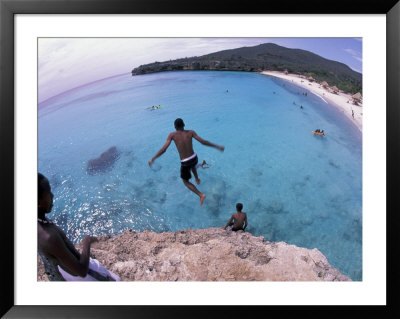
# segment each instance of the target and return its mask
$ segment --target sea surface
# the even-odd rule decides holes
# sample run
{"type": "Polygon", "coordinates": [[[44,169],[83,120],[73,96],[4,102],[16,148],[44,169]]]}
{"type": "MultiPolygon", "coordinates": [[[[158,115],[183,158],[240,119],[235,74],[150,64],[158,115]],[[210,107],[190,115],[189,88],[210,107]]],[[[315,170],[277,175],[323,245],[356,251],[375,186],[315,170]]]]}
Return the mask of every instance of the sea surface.
{"type": "Polygon", "coordinates": [[[239,202],[243,203],[243,211],[248,213],[248,231],[269,241],[281,241],[310,249],[317,248],[326,256],[330,264],[355,281],[362,281],[362,135],[355,125],[339,111],[317,96],[286,81],[255,73],[211,71],[182,71],[133,76],[125,74],[101,80],[66,92],[39,104],[38,113],[38,168],[49,180],[55,196],[53,210],[49,216],[64,230],[73,242],[77,243],[86,235],[116,235],[128,229],[161,232],[224,226],[239,202]],[[204,160],[211,165],[208,169],[198,169],[201,183],[197,188],[207,196],[203,205],[199,207],[199,198],[185,187],[180,178],[180,159],[174,143],[149,167],[148,162],[164,144],[168,134],[174,130],[174,120],[179,117],[184,120],[186,129],[192,129],[201,137],[226,148],[222,152],[194,141],[194,148],[200,162],[204,160]],[[99,172],[87,172],[88,162],[99,157],[111,147],[115,147],[118,155],[112,165],[99,172]],[[326,137],[315,136],[311,130],[325,129],[326,137]],[[161,105],[161,109],[151,110],[153,105],[161,105]]]}

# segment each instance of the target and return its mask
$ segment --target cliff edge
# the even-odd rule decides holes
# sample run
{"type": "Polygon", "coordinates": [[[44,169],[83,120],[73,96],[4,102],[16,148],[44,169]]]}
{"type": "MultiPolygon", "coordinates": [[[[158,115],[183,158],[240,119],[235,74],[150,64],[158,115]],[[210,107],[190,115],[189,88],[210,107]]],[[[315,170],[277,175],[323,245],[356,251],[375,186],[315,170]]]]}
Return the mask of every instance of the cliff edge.
{"type": "MultiPolygon", "coordinates": [[[[281,242],[270,242],[243,231],[235,232],[218,228],[209,228],[205,229],[191,229],[174,232],[157,233],[148,231],[138,232],[130,230],[116,236],[104,236],[98,237],[98,242],[92,243],[91,254],[92,258],[96,258],[106,267],[121,277],[121,281],[351,281],[351,279],[341,273],[330,265],[324,255],[316,248],[310,250],[281,242]]],[[[38,281],[44,281],[57,280],[58,276],[46,264],[46,270],[42,259],[38,254],[38,281]]],[[[81,249],[79,243],[76,248],[81,249]]]]}

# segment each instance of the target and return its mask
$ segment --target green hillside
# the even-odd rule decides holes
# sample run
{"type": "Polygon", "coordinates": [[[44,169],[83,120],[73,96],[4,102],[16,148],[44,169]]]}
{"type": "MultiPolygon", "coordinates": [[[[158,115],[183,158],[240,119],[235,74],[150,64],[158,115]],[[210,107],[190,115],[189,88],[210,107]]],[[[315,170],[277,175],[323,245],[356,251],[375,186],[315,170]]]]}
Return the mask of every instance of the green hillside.
{"type": "Polygon", "coordinates": [[[299,49],[291,49],[270,43],[266,43],[257,46],[240,48],[221,51],[197,57],[193,57],[167,61],[163,62],[156,62],[140,66],[132,70],[132,75],[179,70],[209,70],[259,72],[267,70],[278,71],[288,71],[289,73],[300,74],[308,77],[311,76],[318,82],[326,81],[331,86],[336,86],[343,91],[351,93],[362,92],[362,74],[353,70],[346,65],[336,61],[326,59],[318,55],[308,51],[299,49]]]}

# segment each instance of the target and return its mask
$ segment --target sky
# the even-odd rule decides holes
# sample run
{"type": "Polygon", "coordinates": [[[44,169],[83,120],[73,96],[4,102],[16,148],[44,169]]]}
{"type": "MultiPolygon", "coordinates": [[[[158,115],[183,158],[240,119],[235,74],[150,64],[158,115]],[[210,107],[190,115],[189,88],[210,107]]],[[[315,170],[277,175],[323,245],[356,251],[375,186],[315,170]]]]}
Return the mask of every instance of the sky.
{"type": "Polygon", "coordinates": [[[357,38],[39,38],[38,45],[38,99],[39,103],[64,92],[88,83],[124,73],[129,74],[133,68],[149,63],[187,57],[198,56],[227,49],[232,49],[247,46],[253,46],[265,43],[274,43],[289,48],[294,48],[308,50],[325,58],[344,63],[357,72],[362,73],[362,38],[357,38]]]}

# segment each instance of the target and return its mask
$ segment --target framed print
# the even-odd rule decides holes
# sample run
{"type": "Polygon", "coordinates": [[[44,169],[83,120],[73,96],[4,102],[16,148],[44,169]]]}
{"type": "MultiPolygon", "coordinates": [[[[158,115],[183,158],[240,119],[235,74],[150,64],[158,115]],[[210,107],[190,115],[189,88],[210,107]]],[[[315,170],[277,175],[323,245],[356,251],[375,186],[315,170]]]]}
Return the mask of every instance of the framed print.
{"type": "MultiPolygon", "coordinates": [[[[245,6],[203,2],[199,7],[180,1],[33,1],[0,1],[1,35],[1,97],[0,117],[4,214],[2,270],[6,275],[2,287],[1,315],[5,317],[117,317],[204,316],[213,311],[219,315],[243,315],[256,310],[305,316],[311,311],[331,311],[339,316],[374,312],[381,317],[393,316],[398,310],[394,294],[395,279],[394,262],[398,205],[395,200],[398,155],[399,117],[399,25],[400,4],[394,0],[383,3],[355,1],[348,3],[334,1],[263,5],[249,3],[245,6]],[[246,196],[250,212],[268,208],[274,221],[281,215],[289,216],[281,229],[277,223],[265,223],[250,214],[248,232],[272,242],[283,241],[285,231],[293,232],[290,242],[295,244],[299,233],[308,233],[300,242],[311,249],[316,237],[308,231],[316,218],[328,219],[319,232],[328,232],[335,220],[329,218],[333,210],[339,211],[336,219],[351,217],[342,235],[342,245],[329,244],[326,249],[337,266],[352,282],[319,283],[308,279],[294,283],[289,279],[248,281],[245,276],[235,282],[228,282],[221,274],[187,281],[173,277],[151,281],[125,276],[122,283],[70,283],[37,281],[37,243],[34,203],[36,199],[36,173],[43,170],[53,187],[64,193],[80,184],[74,198],[56,198],[55,208],[72,207],[88,196],[81,180],[65,178],[51,172],[63,170],[71,174],[82,171],[100,202],[111,206],[103,211],[95,201],[85,200],[72,218],[66,212],[55,217],[77,244],[85,235],[96,236],[119,234],[121,229],[110,227],[107,217],[138,233],[147,230],[164,233],[185,229],[214,227],[203,221],[202,212],[221,228],[227,220],[218,211],[222,204],[246,196]],[[307,93],[298,91],[272,73],[263,77],[243,78],[247,72],[230,77],[231,69],[221,66],[221,57],[209,57],[217,71],[197,72],[200,67],[181,72],[186,78],[176,78],[176,72],[163,73],[161,83],[151,68],[171,71],[203,63],[193,59],[211,52],[216,55],[223,50],[265,45],[265,39],[283,40],[297,38],[303,41],[318,39],[333,51],[340,47],[339,39],[353,39],[354,46],[342,47],[359,65],[353,67],[352,87],[346,87],[339,81],[324,90],[322,79],[315,80],[317,71],[288,79],[306,87],[307,93]],[[161,127],[159,118],[173,116],[170,110],[189,103],[193,108],[179,110],[187,121],[197,122],[201,132],[211,133],[210,143],[199,137],[199,143],[217,149],[197,154],[208,170],[179,168],[167,163],[176,151],[159,149],[166,137],[154,133],[161,127]],[[291,98],[286,119],[302,113],[302,123],[317,123],[305,140],[292,143],[287,139],[277,147],[265,140],[265,133],[272,138],[280,127],[295,131],[300,125],[296,121],[278,123],[279,113],[269,122],[260,122],[262,108],[240,115],[234,107],[240,104],[260,106],[263,99],[234,96],[236,90],[255,92],[258,87],[268,88],[268,102],[271,106],[291,98]],[[344,129],[330,138],[335,141],[328,145],[330,122],[309,109],[307,92],[317,89],[312,103],[325,103],[336,95],[345,96],[356,110],[345,119],[359,124],[357,157],[344,157],[336,161],[330,156],[349,149],[350,134],[344,129]],[[297,153],[303,153],[307,145],[310,162],[325,158],[327,163],[318,174],[318,163],[307,174],[304,165],[300,179],[287,184],[272,174],[268,167],[278,166],[288,171],[298,158],[289,159],[288,154],[296,151],[296,145],[301,145],[297,153]],[[303,194],[299,189],[312,184],[319,185],[323,171],[333,180],[342,173],[343,183],[325,187],[332,210],[299,199],[303,194]],[[94,60],[90,50],[129,59],[128,50],[134,58],[128,75],[118,76],[123,72],[99,59],[96,68],[89,66],[94,60]],[[264,195],[234,187],[240,183],[239,172],[245,172],[245,186],[260,188],[267,181],[275,186],[262,190],[270,199],[267,204],[260,200],[264,195]],[[250,141],[224,138],[233,127],[223,125],[229,121],[255,137],[250,141]],[[190,211],[195,224],[184,223],[186,215],[151,214],[152,207],[174,211],[180,208],[190,211]],[[347,262],[334,257],[331,247],[340,246],[345,251],[349,242],[357,242],[357,249],[346,255],[347,262]],[[288,190],[302,205],[291,208],[279,196],[278,187],[288,190]],[[141,128],[138,132],[129,127],[134,107],[140,107],[141,128]],[[103,139],[106,129],[110,136],[122,136],[127,148],[105,143],[103,139]],[[124,164],[113,181],[105,181],[104,173],[124,164]],[[304,215],[311,209],[319,214],[295,220],[290,209],[304,215]],[[148,173],[131,173],[136,162],[144,163],[148,173]],[[194,191],[208,186],[214,192],[206,199],[194,191]],[[65,124],[63,140],[57,145],[55,129],[65,124]],[[106,216],[95,224],[92,218],[80,219],[87,210],[94,216],[106,216]],[[125,212],[138,207],[137,224],[125,212]],[[117,191],[130,200],[118,199],[122,205],[112,206],[117,191]],[[64,112],[67,104],[79,105],[79,112],[64,112]],[[206,103],[213,105],[196,115],[193,110],[206,103]],[[245,144],[257,145],[258,154],[251,154],[245,144]],[[62,159],[69,153],[74,155],[76,165],[62,159]],[[185,183],[187,174],[193,174],[196,185],[185,183]],[[180,176],[182,193],[172,190],[180,176]],[[357,201],[352,201],[342,193],[357,193],[357,201]],[[69,78],[73,68],[82,71],[79,77],[69,78]],[[186,187],[201,198],[192,209],[193,195],[186,187]],[[220,90],[212,97],[208,88],[211,84],[220,90]],[[246,154],[258,165],[247,167],[246,154]],[[273,150],[268,156],[261,157],[262,148],[273,150]],[[81,140],[86,141],[85,151],[75,145],[81,140]],[[55,146],[46,150],[44,136],[55,146]],[[136,39],[134,46],[123,43],[126,39],[136,39]],[[210,42],[215,50],[201,51],[210,42]],[[49,110],[64,109],[60,116],[49,110]],[[107,112],[120,114],[116,121],[107,112]],[[94,225],[97,232],[93,234],[87,230],[94,225]],[[241,158],[239,166],[233,164],[236,157],[241,158]],[[291,91],[288,99],[281,89],[291,91]],[[314,148],[319,142],[324,152],[314,148]],[[261,233],[261,227],[274,229],[261,233]],[[134,144],[130,134],[138,136],[134,144]],[[346,208],[337,202],[346,202],[346,208]]],[[[281,70],[280,76],[295,74],[295,68],[291,65],[281,70]]],[[[196,259],[195,265],[213,262],[205,257],[196,259]]],[[[146,264],[142,279],[151,275],[152,268],[146,264]]],[[[254,72],[256,67],[247,63],[245,71],[254,72]]],[[[154,248],[154,256],[162,250],[161,244],[154,248]]],[[[178,147],[183,163],[187,154],[178,147]]],[[[237,252],[241,260],[247,257],[246,252],[237,252]]],[[[329,113],[328,118],[333,122],[336,115],[329,113]]],[[[286,132],[294,139],[300,134],[286,132]]],[[[278,66],[262,66],[264,71],[278,66]]],[[[131,248],[140,251],[144,244],[131,248]]],[[[241,53],[231,59],[243,59],[241,53]]],[[[121,265],[130,261],[119,259],[121,265]]]]}

